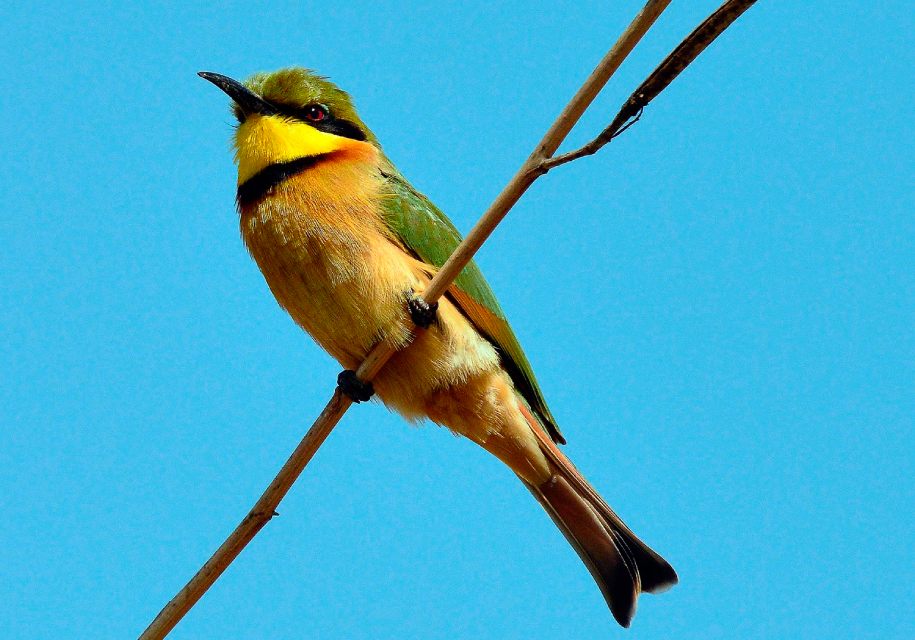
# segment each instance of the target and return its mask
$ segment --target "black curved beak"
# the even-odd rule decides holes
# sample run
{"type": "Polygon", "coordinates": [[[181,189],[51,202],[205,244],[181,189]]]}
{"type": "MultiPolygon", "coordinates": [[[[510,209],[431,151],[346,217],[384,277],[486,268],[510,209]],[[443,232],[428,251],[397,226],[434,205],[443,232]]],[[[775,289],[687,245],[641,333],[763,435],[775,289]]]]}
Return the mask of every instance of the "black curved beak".
{"type": "Polygon", "coordinates": [[[211,72],[202,71],[197,74],[202,78],[214,84],[223,91],[239,106],[246,116],[255,114],[264,115],[274,115],[278,112],[276,108],[259,96],[237,81],[224,75],[211,72]]]}

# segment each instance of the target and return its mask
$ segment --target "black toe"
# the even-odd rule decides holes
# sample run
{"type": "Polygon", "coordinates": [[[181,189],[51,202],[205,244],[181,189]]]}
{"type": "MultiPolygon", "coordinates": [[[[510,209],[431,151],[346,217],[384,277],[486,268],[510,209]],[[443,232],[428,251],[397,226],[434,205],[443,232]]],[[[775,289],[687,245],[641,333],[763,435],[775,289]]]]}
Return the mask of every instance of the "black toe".
{"type": "Polygon", "coordinates": [[[356,403],[367,401],[374,395],[374,391],[372,383],[363,381],[358,378],[355,371],[351,370],[344,370],[338,376],[338,386],[343,394],[356,403]]]}
{"type": "Polygon", "coordinates": [[[438,302],[431,304],[431,305],[421,298],[416,296],[411,292],[408,296],[407,303],[411,318],[415,325],[426,330],[436,320],[437,316],[438,302]]]}

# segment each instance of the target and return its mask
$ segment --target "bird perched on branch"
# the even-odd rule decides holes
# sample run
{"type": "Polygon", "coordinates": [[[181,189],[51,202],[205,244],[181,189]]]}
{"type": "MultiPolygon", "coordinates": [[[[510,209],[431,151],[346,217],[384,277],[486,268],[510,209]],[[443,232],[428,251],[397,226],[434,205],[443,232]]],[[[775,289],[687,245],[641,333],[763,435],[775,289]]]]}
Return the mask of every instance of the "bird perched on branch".
{"type": "Polygon", "coordinates": [[[673,568],[631,532],[557,447],[565,441],[548,408],[529,363],[486,280],[471,262],[436,306],[426,305],[420,297],[432,276],[461,241],[460,235],[449,219],[407,181],[385,155],[377,139],[359,117],[348,94],[323,77],[303,68],[293,68],[253,76],[244,84],[216,73],[199,73],[230,96],[239,123],[234,138],[238,176],[237,202],[243,239],[279,303],[344,369],[338,380],[341,390],[356,402],[369,399],[375,391],[385,404],[410,419],[428,418],[479,444],[507,464],[546,510],[590,570],[618,623],[629,626],[639,592],[658,592],[678,582],[673,568]],[[372,383],[361,382],[353,372],[378,341],[386,341],[398,349],[372,383]]]}

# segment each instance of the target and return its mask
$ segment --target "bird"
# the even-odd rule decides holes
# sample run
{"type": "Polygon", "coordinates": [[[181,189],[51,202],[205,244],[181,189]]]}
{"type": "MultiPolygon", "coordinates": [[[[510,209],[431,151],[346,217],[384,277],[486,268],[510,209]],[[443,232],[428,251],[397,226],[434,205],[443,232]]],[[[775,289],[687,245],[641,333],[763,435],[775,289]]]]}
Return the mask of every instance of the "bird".
{"type": "Polygon", "coordinates": [[[343,369],[338,378],[339,389],[356,403],[375,397],[410,421],[429,420],[471,440],[505,463],[541,505],[589,569],[617,623],[630,626],[640,592],[658,593],[677,583],[678,577],[671,565],[643,542],[622,521],[558,447],[566,442],[545,400],[529,362],[493,292],[477,265],[471,261],[437,304],[425,304],[421,297],[433,276],[462,240],[454,224],[403,176],[385,154],[375,134],[361,121],[350,95],[324,76],[300,66],[252,75],[243,83],[221,74],[201,71],[198,75],[228,94],[237,124],[232,137],[238,174],[236,196],[242,239],[279,304],[343,369]],[[371,382],[359,380],[354,371],[379,341],[396,348],[395,354],[371,382]]]}

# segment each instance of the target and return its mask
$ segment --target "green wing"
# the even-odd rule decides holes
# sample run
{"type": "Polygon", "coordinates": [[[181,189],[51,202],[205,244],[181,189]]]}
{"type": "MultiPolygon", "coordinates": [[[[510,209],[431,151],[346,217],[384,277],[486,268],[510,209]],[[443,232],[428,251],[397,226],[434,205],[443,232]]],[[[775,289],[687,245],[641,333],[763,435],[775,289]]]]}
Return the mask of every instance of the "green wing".
{"type": "MultiPolygon", "coordinates": [[[[448,291],[448,296],[495,347],[501,356],[503,364],[521,395],[541,420],[555,442],[565,444],[564,439],[547,406],[530,364],[484,276],[475,263],[471,262],[465,268],[448,291]]],[[[381,172],[387,183],[388,191],[383,200],[383,211],[389,225],[404,245],[424,262],[440,268],[463,238],[448,218],[427,198],[413,188],[392,165],[381,172]]]]}

